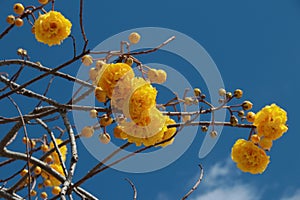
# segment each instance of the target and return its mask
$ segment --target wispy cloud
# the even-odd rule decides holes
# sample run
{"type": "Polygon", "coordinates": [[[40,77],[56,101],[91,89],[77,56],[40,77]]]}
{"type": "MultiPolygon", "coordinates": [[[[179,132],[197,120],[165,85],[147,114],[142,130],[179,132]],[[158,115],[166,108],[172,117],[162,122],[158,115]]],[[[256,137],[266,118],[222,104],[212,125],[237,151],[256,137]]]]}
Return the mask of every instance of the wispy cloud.
{"type": "Polygon", "coordinates": [[[201,185],[201,191],[200,191],[192,196],[196,196],[191,200],[213,200],[217,199],[228,200],[260,200],[261,198],[262,191],[261,191],[253,185],[248,183],[243,182],[239,177],[240,173],[238,173],[233,164],[231,160],[227,159],[226,161],[217,163],[213,166],[206,172],[205,179],[201,185]]]}
{"type": "Polygon", "coordinates": [[[220,186],[219,188],[215,188],[207,192],[202,195],[200,195],[193,200],[214,200],[218,199],[227,200],[256,200],[260,199],[260,196],[257,196],[255,191],[257,190],[250,185],[244,184],[241,185],[225,186],[220,186]]]}
{"type": "Polygon", "coordinates": [[[300,198],[300,187],[299,189],[295,191],[295,193],[291,195],[287,195],[281,198],[281,200],[299,200],[300,198]]]}
{"type": "Polygon", "coordinates": [[[162,192],[160,192],[157,196],[156,200],[170,200],[168,196],[166,196],[168,195],[162,192]]]}

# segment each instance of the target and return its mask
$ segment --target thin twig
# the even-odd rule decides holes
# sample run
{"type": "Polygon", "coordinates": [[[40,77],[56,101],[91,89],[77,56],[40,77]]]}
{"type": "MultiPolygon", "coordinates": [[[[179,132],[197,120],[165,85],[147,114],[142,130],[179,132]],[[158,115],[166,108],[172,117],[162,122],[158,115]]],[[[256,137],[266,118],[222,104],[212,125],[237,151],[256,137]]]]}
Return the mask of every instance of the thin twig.
{"type": "MultiPolygon", "coordinates": [[[[18,64],[22,65],[23,64],[27,66],[31,67],[40,71],[47,72],[49,72],[53,69],[43,66],[42,64],[33,62],[27,60],[17,59],[10,59],[8,60],[0,60],[0,66],[12,65],[13,64],[18,64]]],[[[80,79],[78,79],[68,74],[63,73],[59,71],[55,71],[57,72],[53,72],[52,74],[58,77],[60,77],[70,81],[75,82],[81,85],[83,85],[90,88],[94,88],[95,87],[91,84],[80,79]]]]}
{"type": "Polygon", "coordinates": [[[42,121],[44,120],[39,119],[38,117],[36,120],[48,133],[49,134],[53,144],[56,152],[57,154],[61,165],[65,176],[69,175],[68,174],[64,161],[62,159],[62,155],[60,151],[60,148],[59,148],[55,138],[54,134],[47,125],[47,124],[42,121]]]}
{"type": "MultiPolygon", "coordinates": [[[[19,107],[15,101],[9,96],[8,97],[8,98],[13,104],[16,108],[20,116],[23,128],[24,134],[26,138],[26,152],[27,164],[29,179],[31,179],[31,177],[29,173],[30,168],[29,166],[30,162],[29,161],[30,157],[29,152],[29,143],[27,142],[28,136],[25,120],[24,121],[23,115],[19,107]]],[[[29,181],[28,184],[28,194],[31,194],[30,193],[31,189],[30,184],[31,186],[31,181],[29,181]]],[[[29,200],[31,200],[31,196],[29,195],[29,196],[29,200]]],[[[31,145],[31,142],[30,143],[31,145]]]]}
{"type": "Polygon", "coordinates": [[[200,170],[200,174],[198,179],[194,186],[193,186],[189,192],[185,194],[183,198],[180,200],[184,200],[188,198],[197,188],[201,182],[203,178],[204,172],[203,168],[201,164],[199,164],[200,170]]]}
{"type": "Polygon", "coordinates": [[[42,79],[47,76],[54,73],[63,68],[70,65],[72,63],[79,59],[84,55],[88,53],[90,51],[86,51],[84,52],[83,52],[79,55],[69,60],[55,68],[45,73],[34,78],[18,87],[0,96],[0,99],[2,99],[18,91],[19,91],[24,88],[37,81],[42,79]]]}
{"type": "Polygon", "coordinates": [[[133,198],[133,200],[136,200],[137,198],[137,190],[134,184],[130,179],[126,178],[124,179],[130,184],[132,188],[134,193],[133,198]]]}
{"type": "Polygon", "coordinates": [[[84,42],[83,52],[87,51],[86,50],[86,49],[88,42],[84,29],[83,20],[83,0],[80,0],[80,11],[79,15],[80,19],[80,26],[81,32],[84,42]]]}
{"type": "Polygon", "coordinates": [[[75,137],[72,126],[71,125],[68,118],[67,117],[66,111],[62,111],[64,112],[61,112],[61,115],[68,133],[70,141],[71,149],[72,154],[70,166],[67,177],[63,185],[61,192],[61,198],[64,199],[65,199],[65,195],[67,191],[67,190],[70,186],[71,185],[78,159],[77,148],[75,137]]]}

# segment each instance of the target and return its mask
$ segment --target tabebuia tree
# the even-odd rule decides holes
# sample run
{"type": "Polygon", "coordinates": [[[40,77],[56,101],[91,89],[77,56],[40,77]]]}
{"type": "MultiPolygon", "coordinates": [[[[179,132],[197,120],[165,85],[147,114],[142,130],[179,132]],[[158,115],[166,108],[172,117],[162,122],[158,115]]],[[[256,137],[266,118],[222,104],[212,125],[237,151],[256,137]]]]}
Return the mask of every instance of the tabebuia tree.
{"type": "MultiPolygon", "coordinates": [[[[71,35],[72,22],[60,12],[56,11],[54,0],[40,0],[34,5],[25,5],[18,3],[12,5],[13,14],[7,16],[8,27],[1,33],[0,39],[4,40],[11,30],[20,28],[25,23],[30,24],[32,33],[38,42],[50,47],[62,45],[64,40],[69,39],[73,41],[73,57],[55,68],[43,66],[43,61],[31,60],[28,51],[22,48],[16,49],[17,58],[0,60],[0,66],[7,66],[12,65],[19,66],[16,70],[8,72],[1,70],[0,80],[1,84],[0,97],[1,105],[12,104],[17,111],[18,116],[12,116],[8,113],[1,111],[0,122],[1,126],[11,125],[10,129],[1,129],[0,154],[2,158],[1,167],[9,166],[11,163],[19,161],[19,168],[8,172],[6,177],[1,177],[0,197],[10,199],[35,198],[39,196],[43,199],[72,198],[76,196],[86,199],[97,199],[96,195],[91,194],[87,188],[81,188],[82,184],[96,175],[127,159],[150,149],[165,148],[173,143],[177,135],[185,128],[189,126],[197,126],[212,138],[216,138],[219,133],[215,130],[215,126],[227,126],[245,129],[250,132],[247,137],[242,136],[236,141],[231,150],[232,161],[236,163],[237,168],[245,173],[260,174],[266,170],[270,162],[269,153],[272,147],[273,141],[279,139],[287,130],[287,112],[274,103],[270,105],[265,105],[259,112],[251,111],[253,104],[247,100],[241,100],[244,90],[236,89],[231,92],[227,91],[223,88],[219,88],[219,104],[215,105],[207,99],[200,87],[194,87],[191,94],[186,91],[182,98],[174,91],[168,102],[158,103],[157,98],[160,94],[157,86],[173,76],[164,70],[146,65],[137,56],[152,53],[169,44],[176,41],[174,35],[165,41],[156,41],[159,45],[154,48],[135,51],[131,51],[130,47],[137,44],[143,36],[136,31],[128,35],[128,41],[120,41],[120,50],[92,51],[88,48],[88,40],[84,30],[83,14],[83,0],[80,0],[79,21],[81,35],[84,43],[82,49],[79,53],[75,37],[71,35]],[[106,145],[112,142],[124,143],[84,174],[79,180],[73,178],[76,173],[76,166],[81,164],[78,154],[77,139],[82,138],[91,138],[96,134],[96,130],[101,133],[97,136],[100,142],[106,145]],[[67,103],[63,103],[47,95],[53,79],[58,77],[81,85],[67,103]],[[80,130],[75,129],[69,114],[70,110],[76,110],[89,113],[90,118],[96,119],[97,123],[93,124],[87,124],[80,130]],[[59,71],[79,60],[89,69],[88,80],[83,80],[59,71]],[[44,92],[36,92],[30,89],[30,85],[48,76],[53,76],[44,92]],[[112,163],[107,162],[130,146],[136,146],[130,154],[119,157],[112,163]],[[224,121],[215,121],[214,114],[223,110],[229,113],[229,117],[224,121]],[[46,134],[33,134],[27,130],[26,126],[33,126],[42,127],[46,134]],[[96,99],[97,105],[84,105],[80,103],[90,94],[96,99]],[[24,78],[27,68],[33,68],[43,73],[24,78]],[[25,112],[20,108],[28,104],[33,105],[34,109],[25,112]],[[186,108],[194,105],[199,106],[197,110],[187,111],[186,108]],[[207,121],[200,120],[198,116],[209,116],[211,120],[207,121]],[[11,145],[22,141],[22,145],[12,149],[11,145]],[[62,126],[54,126],[55,123],[62,123],[62,126]],[[178,110],[179,106],[184,106],[184,110],[178,110]],[[18,80],[28,80],[20,84],[18,80]],[[233,98],[238,103],[232,103],[233,98]],[[53,131],[53,125],[58,132],[53,131]]],[[[203,175],[203,169],[200,164],[201,171],[199,179],[194,186],[182,199],[188,198],[200,183],[203,175]]],[[[134,184],[128,179],[134,191],[134,199],[137,199],[137,191],[134,184]]],[[[56,88],[58,94],[63,92],[63,88],[56,88]]],[[[20,38],[23,32],[19,32],[20,38]]]]}

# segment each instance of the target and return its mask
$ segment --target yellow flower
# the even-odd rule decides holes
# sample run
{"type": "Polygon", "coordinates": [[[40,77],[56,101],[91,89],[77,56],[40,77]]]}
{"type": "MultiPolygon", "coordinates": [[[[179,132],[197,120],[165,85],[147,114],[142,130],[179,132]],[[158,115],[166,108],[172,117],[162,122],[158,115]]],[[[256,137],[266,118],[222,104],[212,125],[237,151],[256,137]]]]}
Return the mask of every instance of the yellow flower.
{"type": "MultiPolygon", "coordinates": [[[[170,124],[174,124],[176,122],[167,116],[163,116],[161,115],[160,119],[153,117],[155,118],[154,123],[154,125],[149,127],[147,126],[139,126],[137,125],[133,122],[128,122],[122,123],[122,125],[116,127],[114,131],[115,138],[126,139],[131,143],[135,143],[137,147],[142,145],[142,144],[146,146],[150,146],[166,140],[172,137],[176,132],[176,128],[168,128],[166,127],[170,124]],[[161,122],[163,121],[164,123],[161,122]]],[[[174,139],[173,137],[172,139],[157,146],[165,147],[173,143],[174,139]]],[[[159,118],[159,115],[155,116],[159,118]]]]}
{"type": "MultiPolygon", "coordinates": [[[[166,140],[170,138],[175,134],[177,129],[175,128],[167,128],[167,125],[175,124],[176,122],[172,119],[168,117],[167,118],[165,123],[166,131],[164,131],[164,134],[160,142],[166,140]]],[[[159,145],[160,146],[164,147],[169,145],[172,144],[175,138],[172,138],[172,139],[159,145]]]]}
{"type": "Polygon", "coordinates": [[[101,68],[99,72],[96,80],[97,86],[102,88],[107,94],[108,97],[111,98],[115,87],[118,81],[122,79],[125,79],[126,77],[130,79],[134,77],[134,73],[131,67],[125,63],[115,63],[110,64],[104,64],[101,68]]]}
{"type": "MultiPolygon", "coordinates": [[[[149,117],[149,109],[155,106],[156,104],[156,97],[157,93],[156,89],[152,87],[150,83],[147,83],[137,88],[132,94],[129,101],[129,108],[130,118],[137,123],[138,122],[142,120],[143,122],[145,118],[146,117],[147,119],[147,114],[149,117]],[[144,115],[145,117],[141,117],[144,115]]],[[[145,125],[148,125],[147,121],[145,125]]]]}
{"type": "Polygon", "coordinates": [[[271,148],[273,144],[273,141],[270,139],[263,137],[259,142],[259,146],[263,149],[270,151],[271,148]]]}
{"type": "Polygon", "coordinates": [[[255,115],[254,123],[253,123],[257,128],[257,133],[259,136],[263,136],[268,139],[275,140],[281,137],[288,129],[286,125],[287,117],[287,112],[282,109],[275,104],[273,104],[269,106],[266,106],[255,115]]]}
{"type": "Polygon", "coordinates": [[[62,44],[60,43],[69,36],[71,31],[72,23],[67,19],[59,12],[55,11],[51,11],[47,13],[39,16],[37,20],[36,20],[34,24],[35,30],[35,36],[38,41],[49,45],[49,46],[62,44]]]}
{"type": "MultiPolygon", "coordinates": [[[[67,149],[66,145],[63,146],[59,148],[59,149],[61,153],[62,157],[62,161],[65,161],[66,159],[67,149]]],[[[50,155],[52,155],[54,162],[55,163],[56,163],[60,164],[59,157],[57,153],[55,152],[54,152],[50,155]]],[[[58,145],[60,144],[64,141],[60,139],[56,139],[57,146],[58,145]]],[[[50,144],[50,149],[54,148],[54,145],[52,141],[50,144]]]]}
{"type": "Polygon", "coordinates": [[[244,140],[245,139],[238,139],[232,148],[231,157],[233,161],[237,163],[237,167],[242,171],[244,172],[248,172],[254,174],[263,173],[267,167],[270,161],[264,150],[255,145],[253,142],[244,140]]]}
{"type": "MultiPolygon", "coordinates": [[[[47,186],[58,186],[62,183],[60,181],[51,175],[46,172],[47,171],[42,171],[41,175],[45,180],[49,180],[51,181],[47,184],[50,184],[47,186]]],[[[62,166],[59,164],[51,164],[50,167],[56,171],[63,176],[64,176],[64,174],[62,166]]]]}

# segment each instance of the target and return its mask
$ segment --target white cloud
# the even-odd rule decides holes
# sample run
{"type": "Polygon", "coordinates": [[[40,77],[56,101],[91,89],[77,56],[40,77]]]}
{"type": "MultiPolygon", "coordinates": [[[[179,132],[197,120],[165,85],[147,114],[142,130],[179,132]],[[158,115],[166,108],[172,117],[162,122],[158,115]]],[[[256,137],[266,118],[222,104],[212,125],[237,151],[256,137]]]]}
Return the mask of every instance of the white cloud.
{"type": "Polygon", "coordinates": [[[156,200],[169,200],[168,196],[164,193],[160,192],[157,196],[156,200]]]}
{"type": "Polygon", "coordinates": [[[243,185],[224,186],[220,185],[219,188],[216,188],[203,194],[204,195],[200,195],[193,200],[214,200],[218,199],[227,200],[256,200],[260,199],[260,196],[256,196],[255,188],[254,188],[250,185],[243,184],[243,185]]]}
{"type": "Polygon", "coordinates": [[[300,189],[298,189],[298,191],[297,189],[295,193],[291,195],[287,195],[281,198],[281,200],[299,200],[300,198],[300,189]]]}
{"type": "Polygon", "coordinates": [[[217,199],[228,200],[260,200],[261,198],[262,191],[261,191],[253,185],[243,182],[238,176],[242,173],[238,173],[233,163],[229,158],[224,162],[220,162],[211,167],[206,173],[203,181],[200,185],[198,189],[195,193],[191,195],[191,200],[213,200],[217,199]]]}

